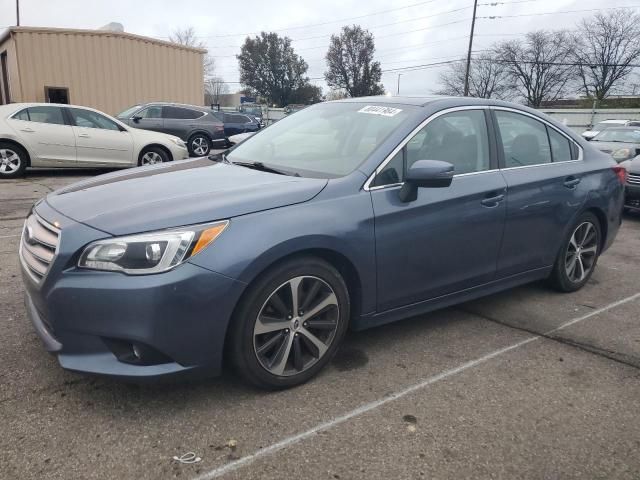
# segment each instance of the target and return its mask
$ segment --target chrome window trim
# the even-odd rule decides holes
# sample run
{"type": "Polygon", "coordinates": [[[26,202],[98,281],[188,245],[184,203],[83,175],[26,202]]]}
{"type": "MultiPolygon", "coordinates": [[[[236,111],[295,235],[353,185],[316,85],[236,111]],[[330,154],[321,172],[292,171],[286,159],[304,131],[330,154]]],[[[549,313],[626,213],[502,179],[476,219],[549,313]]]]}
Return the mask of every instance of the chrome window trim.
{"type": "MultiPolygon", "coordinates": [[[[521,110],[507,107],[497,106],[488,106],[489,109],[494,111],[499,110],[524,115],[540,122],[552,129],[573,144],[578,148],[578,158],[569,160],[559,161],[553,161],[548,163],[544,163],[532,165],[527,165],[512,167],[504,167],[500,170],[509,170],[526,168],[548,166],[556,164],[564,164],[568,163],[579,162],[583,160],[583,148],[578,143],[545,119],[521,110]]],[[[500,127],[496,125],[496,129],[500,127]]]]}
{"type": "MultiPolygon", "coordinates": [[[[453,107],[436,112],[424,120],[402,140],[399,145],[395,147],[392,151],[374,171],[367,179],[362,188],[366,191],[376,190],[390,187],[403,185],[404,182],[393,184],[377,186],[370,186],[374,179],[395,156],[409,141],[427,125],[432,121],[441,116],[450,113],[458,111],[475,110],[485,110],[490,107],[487,105],[467,105],[463,106],[453,107]]],[[[484,170],[480,172],[469,172],[472,173],[483,173],[490,170],[484,170]]],[[[468,175],[466,174],[458,174],[461,175],[468,175]]]]}
{"type": "MultiPolygon", "coordinates": [[[[491,173],[499,172],[501,169],[488,169],[490,170],[485,170],[474,172],[470,172],[459,174],[455,174],[454,177],[455,178],[491,173]]],[[[400,187],[404,185],[404,181],[403,182],[385,185],[369,187],[369,191],[374,191],[389,188],[396,187],[400,187]]]]}

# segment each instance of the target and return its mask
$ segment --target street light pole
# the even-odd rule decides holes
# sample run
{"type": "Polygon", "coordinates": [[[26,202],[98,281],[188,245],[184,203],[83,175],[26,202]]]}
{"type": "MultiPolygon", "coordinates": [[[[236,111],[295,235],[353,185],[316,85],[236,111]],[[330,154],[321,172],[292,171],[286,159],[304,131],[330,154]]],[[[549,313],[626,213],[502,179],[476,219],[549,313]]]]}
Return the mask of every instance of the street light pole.
{"type": "Polygon", "coordinates": [[[16,0],[16,26],[20,26],[20,15],[19,0],[16,0]]]}
{"type": "Polygon", "coordinates": [[[464,92],[464,96],[469,96],[469,79],[471,59],[472,50],[474,33],[475,24],[476,18],[476,13],[478,2],[477,0],[474,0],[473,16],[471,26],[466,66],[465,77],[464,92]]]}
{"type": "Polygon", "coordinates": [[[400,78],[402,74],[400,73],[398,74],[397,85],[397,95],[401,94],[400,93],[400,78]]]}

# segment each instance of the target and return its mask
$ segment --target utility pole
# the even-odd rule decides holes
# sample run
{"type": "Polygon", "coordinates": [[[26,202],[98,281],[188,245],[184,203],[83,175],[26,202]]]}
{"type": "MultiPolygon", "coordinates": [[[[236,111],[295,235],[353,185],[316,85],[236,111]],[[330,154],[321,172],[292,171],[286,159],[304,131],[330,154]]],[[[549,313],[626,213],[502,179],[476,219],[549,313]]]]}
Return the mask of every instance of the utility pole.
{"type": "Polygon", "coordinates": [[[467,59],[466,65],[465,78],[464,92],[464,96],[469,96],[469,79],[471,59],[472,50],[474,33],[475,24],[476,18],[476,13],[478,2],[478,0],[474,0],[473,16],[471,26],[467,59]]]}
{"type": "Polygon", "coordinates": [[[16,26],[20,26],[20,15],[19,0],[16,0],[16,26]]]}
{"type": "Polygon", "coordinates": [[[400,78],[402,74],[400,73],[398,74],[397,85],[397,95],[401,94],[400,93],[400,78]]]}

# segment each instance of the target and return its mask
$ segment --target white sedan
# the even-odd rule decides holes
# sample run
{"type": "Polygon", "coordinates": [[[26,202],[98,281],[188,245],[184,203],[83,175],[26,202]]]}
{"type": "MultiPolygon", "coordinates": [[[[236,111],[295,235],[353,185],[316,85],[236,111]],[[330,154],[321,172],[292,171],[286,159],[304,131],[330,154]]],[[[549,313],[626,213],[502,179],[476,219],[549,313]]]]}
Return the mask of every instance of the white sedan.
{"type": "Polygon", "coordinates": [[[27,167],[106,167],[113,168],[152,164],[185,159],[189,156],[185,143],[177,137],[161,133],[133,128],[99,111],[85,107],[42,103],[18,103],[0,106],[0,179],[21,176],[27,167]]]}

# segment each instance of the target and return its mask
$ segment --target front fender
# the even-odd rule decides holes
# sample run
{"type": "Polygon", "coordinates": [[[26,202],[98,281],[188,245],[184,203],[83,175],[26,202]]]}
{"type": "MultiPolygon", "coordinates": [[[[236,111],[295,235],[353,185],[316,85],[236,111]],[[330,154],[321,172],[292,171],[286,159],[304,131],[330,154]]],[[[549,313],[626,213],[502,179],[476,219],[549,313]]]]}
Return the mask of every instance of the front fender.
{"type": "Polygon", "coordinates": [[[346,258],[354,268],[362,288],[360,311],[366,313],[375,310],[376,274],[374,225],[372,206],[368,192],[360,191],[352,195],[322,200],[314,200],[299,204],[232,218],[229,227],[214,243],[189,261],[200,266],[249,284],[272,264],[302,252],[319,249],[332,252],[346,258]]]}

